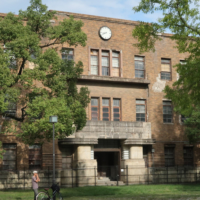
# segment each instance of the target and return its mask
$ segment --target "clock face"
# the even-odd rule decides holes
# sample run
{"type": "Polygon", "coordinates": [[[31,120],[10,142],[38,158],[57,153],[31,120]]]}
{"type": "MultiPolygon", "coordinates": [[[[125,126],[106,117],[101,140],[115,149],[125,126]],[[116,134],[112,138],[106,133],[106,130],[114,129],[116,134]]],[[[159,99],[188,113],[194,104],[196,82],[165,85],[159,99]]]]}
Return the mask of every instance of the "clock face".
{"type": "Polygon", "coordinates": [[[99,31],[100,37],[105,40],[109,40],[111,38],[112,34],[111,30],[109,30],[111,29],[105,26],[103,27],[101,27],[99,31]]]}

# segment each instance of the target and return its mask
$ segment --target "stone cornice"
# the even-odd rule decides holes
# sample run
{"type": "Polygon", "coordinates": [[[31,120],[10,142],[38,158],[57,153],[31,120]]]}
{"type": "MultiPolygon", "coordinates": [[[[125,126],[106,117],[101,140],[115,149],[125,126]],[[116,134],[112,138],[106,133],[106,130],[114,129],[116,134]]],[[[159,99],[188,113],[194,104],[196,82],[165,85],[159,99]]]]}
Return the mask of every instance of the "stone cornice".
{"type": "Polygon", "coordinates": [[[137,78],[133,79],[129,78],[113,77],[100,76],[86,75],[80,75],[82,76],[78,79],[81,81],[81,80],[88,81],[105,82],[114,82],[119,83],[136,84],[141,84],[146,85],[150,84],[150,81],[146,79],[141,79],[137,78]]]}

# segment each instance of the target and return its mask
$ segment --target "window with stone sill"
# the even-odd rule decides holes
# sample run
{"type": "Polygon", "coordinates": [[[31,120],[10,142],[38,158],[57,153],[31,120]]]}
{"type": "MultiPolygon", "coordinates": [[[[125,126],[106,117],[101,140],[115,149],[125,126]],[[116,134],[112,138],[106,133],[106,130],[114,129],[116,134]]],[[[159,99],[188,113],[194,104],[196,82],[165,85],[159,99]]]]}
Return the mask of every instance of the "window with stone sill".
{"type": "Polygon", "coordinates": [[[63,48],[62,51],[62,60],[69,60],[67,61],[71,60],[74,60],[74,49],[68,48],[63,48]]]}
{"type": "Polygon", "coordinates": [[[172,116],[173,112],[172,111],[172,102],[170,101],[163,101],[163,123],[173,123],[172,116]]]}
{"type": "Polygon", "coordinates": [[[166,59],[162,58],[161,61],[161,80],[171,80],[171,59],[166,59]]]}
{"type": "Polygon", "coordinates": [[[99,119],[99,98],[93,97],[91,99],[91,120],[96,121],[100,120],[99,119]]]}
{"type": "Polygon", "coordinates": [[[134,61],[135,59],[135,77],[138,78],[145,78],[145,70],[144,57],[140,56],[135,56],[134,61]]]}
{"type": "Polygon", "coordinates": [[[90,52],[90,63],[91,75],[99,75],[101,74],[103,76],[111,76],[110,72],[111,72],[113,77],[119,77],[120,75],[120,56],[121,56],[119,51],[101,50],[95,49],[91,49],[90,52]],[[101,57],[98,56],[102,55],[101,56],[101,57]],[[99,64],[101,63],[101,65],[99,64]],[[101,59],[101,62],[100,61],[101,59]]]}
{"type": "Polygon", "coordinates": [[[110,99],[107,98],[103,98],[102,101],[102,120],[105,121],[110,121],[110,99]]]}
{"type": "Polygon", "coordinates": [[[146,100],[141,100],[137,99],[136,102],[136,121],[140,121],[145,122],[146,120],[146,100]]]}
{"type": "Polygon", "coordinates": [[[113,99],[113,121],[121,121],[121,103],[120,99],[113,99]]]}

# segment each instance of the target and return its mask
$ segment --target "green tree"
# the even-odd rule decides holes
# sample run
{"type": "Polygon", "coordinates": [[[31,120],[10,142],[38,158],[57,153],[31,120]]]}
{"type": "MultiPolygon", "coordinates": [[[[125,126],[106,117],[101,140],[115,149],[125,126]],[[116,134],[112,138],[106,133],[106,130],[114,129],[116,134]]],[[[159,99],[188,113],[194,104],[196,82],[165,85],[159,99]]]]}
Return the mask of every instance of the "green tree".
{"type": "Polygon", "coordinates": [[[87,120],[85,108],[89,102],[89,90],[85,87],[81,88],[79,92],[76,85],[78,79],[83,71],[83,66],[82,62],[75,63],[71,60],[62,60],[56,47],[67,42],[71,46],[86,45],[87,36],[81,29],[83,25],[82,21],[75,20],[71,17],[60,22],[57,26],[52,25],[51,20],[56,20],[56,12],[47,10],[47,6],[42,4],[41,0],[31,0],[30,5],[25,12],[20,9],[18,17],[12,13],[8,13],[4,18],[0,18],[0,42],[3,44],[0,49],[0,113],[5,119],[1,121],[3,133],[11,132],[21,139],[24,143],[32,144],[36,141],[41,142],[52,139],[52,126],[49,122],[49,116],[54,115],[58,115],[58,122],[55,127],[56,138],[61,138],[71,134],[74,128],[74,123],[78,130],[83,128],[87,120]],[[26,67],[28,63],[34,64],[34,68],[30,69],[26,67]],[[17,114],[14,113],[17,105],[17,114]]]}
{"type": "Polygon", "coordinates": [[[199,107],[197,108],[198,107],[194,108],[192,113],[190,117],[189,117],[184,121],[185,129],[185,134],[186,134],[188,138],[191,143],[195,143],[195,142],[200,140],[200,109],[199,107]]]}
{"type": "Polygon", "coordinates": [[[134,12],[152,13],[157,12],[162,12],[163,17],[158,19],[158,21],[154,23],[150,23],[140,22],[138,26],[137,25],[133,31],[133,36],[138,39],[138,43],[133,45],[139,48],[141,52],[150,51],[155,51],[155,42],[163,39],[161,38],[158,33],[162,33],[166,31],[166,30],[170,30],[173,34],[170,38],[176,42],[176,47],[180,53],[188,53],[189,56],[185,59],[185,64],[178,64],[174,66],[179,74],[180,78],[174,83],[172,87],[166,86],[164,90],[166,97],[172,100],[175,106],[175,111],[187,116],[196,116],[196,114],[200,105],[200,59],[200,23],[199,0],[141,0],[138,6],[133,8],[134,12]]]}

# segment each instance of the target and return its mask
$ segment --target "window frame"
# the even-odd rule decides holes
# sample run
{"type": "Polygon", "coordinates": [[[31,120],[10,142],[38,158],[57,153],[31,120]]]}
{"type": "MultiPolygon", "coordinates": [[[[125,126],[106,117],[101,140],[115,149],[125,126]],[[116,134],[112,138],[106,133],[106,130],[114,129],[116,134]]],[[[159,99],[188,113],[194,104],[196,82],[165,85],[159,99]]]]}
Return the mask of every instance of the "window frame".
{"type": "MultiPolygon", "coordinates": [[[[6,116],[6,113],[10,114],[8,113],[14,113],[14,115],[12,116],[16,117],[17,113],[17,103],[15,103],[15,107],[15,109],[9,109],[9,105],[8,104],[8,109],[4,112],[4,115],[2,115],[2,119],[8,120],[12,120],[12,118],[6,116]]],[[[4,102],[8,101],[9,103],[10,105],[10,103],[14,103],[14,102],[9,101],[6,99],[5,98],[4,102]]]]}
{"type": "Polygon", "coordinates": [[[135,66],[135,61],[143,62],[144,68],[144,70],[140,70],[135,68],[135,78],[145,79],[146,74],[145,63],[145,56],[141,56],[135,55],[134,58],[134,68],[135,66]],[[143,78],[139,77],[136,77],[136,71],[143,71],[144,77],[143,78]],[[143,58],[143,61],[137,60],[135,60],[136,57],[140,57],[143,58]]]}
{"type": "MultiPolygon", "coordinates": [[[[167,167],[174,167],[175,165],[175,145],[165,145],[164,147],[165,165],[167,167]],[[167,157],[169,158],[166,157],[167,152],[166,154],[166,149],[173,149],[173,154],[171,154],[172,156],[172,158],[167,157]],[[171,165],[167,164],[170,162],[166,160],[168,159],[171,159],[172,160],[172,164],[171,165]]],[[[168,155],[169,157],[169,154],[168,155]]]]}
{"type": "MultiPolygon", "coordinates": [[[[110,98],[107,98],[107,97],[104,98],[104,97],[102,98],[102,121],[104,121],[103,119],[107,117],[103,117],[103,115],[104,113],[108,113],[109,116],[108,116],[108,121],[111,121],[111,101],[110,98]],[[103,99],[108,99],[109,100],[109,105],[108,106],[103,106],[103,99]],[[103,111],[103,108],[108,108],[108,112],[105,112],[103,111]]],[[[105,121],[106,121],[106,120],[105,121]]]]}
{"type": "Polygon", "coordinates": [[[115,77],[122,77],[122,52],[121,50],[113,49],[102,48],[101,50],[101,48],[89,47],[89,52],[88,56],[89,62],[89,69],[88,67],[89,73],[87,74],[94,76],[98,76],[115,77]],[[113,76],[112,73],[112,58],[113,52],[118,52],[119,54],[119,58],[118,56],[119,62],[119,76],[113,76]],[[109,54],[109,64],[108,71],[109,75],[102,75],[102,51],[107,51],[109,54]],[[97,75],[95,74],[90,73],[92,72],[91,67],[92,67],[91,62],[91,51],[93,50],[98,51],[98,68],[97,73],[98,71],[97,75]]]}
{"type": "MultiPolygon", "coordinates": [[[[140,122],[147,122],[147,104],[146,99],[136,99],[136,107],[135,107],[136,109],[137,105],[141,105],[145,106],[145,121],[137,121],[140,122]],[[145,101],[145,104],[137,104],[137,100],[140,100],[145,101]]],[[[137,109],[136,111],[136,122],[137,120],[137,114],[144,114],[142,113],[137,113],[137,109]]]]}
{"type": "Polygon", "coordinates": [[[42,169],[42,145],[38,144],[36,144],[32,145],[29,145],[29,155],[28,153],[29,157],[29,170],[37,170],[35,169],[39,170],[42,169]],[[35,160],[37,159],[30,159],[30,157],[31,155],[35,156],[35,154],[31,154],[30,153],[31,150],[34,150],[35,152],[35,149],[39,151],[40,155],[39,153],[40,159],[35,160]],[[31,161],[40,161],[40,165],[41,166],[32,168],[31,166],[38,166],[35,164],[31,165],[30,162],[31,161]],[[30,146],[34,146],[35,145],[37,146],[37,145],[41,147],[39,148],[30,148],[30,146]]]}
{"type": "Polygon", "coordinates": [[[89,49],[89,54],[90,68],[90,75],[97,76],[101,75],[100,74],[100,50],[98,49],[93,48],[89,49]],[[91,64],[91,56],[97,56],[97,60],[98,58],[97,63],[97,74],[92,74],[92,66],[95,66],[91,64]],[[93,51],[97,51],[97,55],[91,55],[92,50],[93,51]]]}
{"type": "Polygon", "coordinates": [[[163,80],[168,81],[172,81],[172,70],[171,63],[172,63],[170,58],[161,58],[161,65],[166,63],[162,62],[162,60],[169,60],[170,72],[164,71],[162,71],[162,67],[161,66],[160,79],[163,80]],[[170,79],[163,79],[162,77],[162,73],[166,73],[170,74],[170,79]]]}
{"type": "Polygon", "coordinates": [[[91,107],[90,111],[91,117],[91,121],[99,121],[100,119],[100,101],[99,97],[91,97],[91,102],[90,103],[91,107]],[[92,117],[92,111],[93,113],[92,108],[93,107],[97,107],[97,120],[93,120],[92,117]],[[97,99],[98,105],[97,106],[93,106],[92,103],[92,99],[97,99]]]}
{"type": "Polygon", "coordinates": [[[194,166],[194,147],[192,146],[183,146],[183,154],[184,166],[194,166]],[[189,155],[185,155],[190,153],[186,152],[187,150],[185,149],[191,149],[192,153],[192,157],[189,157],[189,155]],[[186,163],[186,159],[187,160],[190,160],[191,158],[191,162],[189,162],[190,163],[192,164],[188,164],[188,161],[186,163]]]}
{"type": "Polygon", "coordinates": [[[171,101],[167,100],[163,100],[163,103],[166,102],[171,102],[171,105],[165,105],[163,104],[163,123],[166,124],[172,124],[173,122],[173,106],[171,101]],[[171,122],[165,122],[164,119],[164,115],[170,115],[168,114],[164,114],[164,107],[171,107],[171,122]]]}
{"type": "Polygon", "coordinates": [[[65,60],[70,61],[74,61],[74,50],[75,49],[71,48],[63,47],[61,50],[61,57],[63,61],[65,60]],[[65,56],[68,57],[68,55],[73,55],[73,59],[71,60],[67,59],[69,58],[64,59],[62,58],[63,54],[67,55],[65,56]],[[68,50],[69,52],[72,51],[73,53],[73,54],[65,53],[64,54],[64,50],[68,50]]]}
{"type": "Polygon", "coordinates": [[[119,98],[113,98],[112,100],[114,103],[114,100],[119,100],[119,107],[113,105],[113,109],[112,107],[113,111],[113,114],[112,112],[113,116],[113,121],[115,121],[114,118],[115,120],[114,114],[116,114],[116,112],[114,112],[114,108],[119,108],[119,121],[121,121],[122,120],[121,115],[121,99],[119,98]]]}
{"type": "Polygon", "coordinates": [[[111,55],[110,56],[110,51],[108,50],[101,50],[101,74],[103,76],[108,76],[109,78],[110,74],[110,70],[112,62],[111,64],[112,61],[110,61],[111,55]],[[103,66],[102,61],[102,59],[103,57],[108,58],[108,65],[109,63],[108,67],[104,66],[103,66]],[[105,68],[107,68],[108,72],[108,75],[103,75],[103,67],[105,68]],[[106,56],[102,54],[103,52],[107,52],[108,54],[108,56],[106,56]]]}
{"type": "Polygon", "coordinates": [[[121,52],[116,50],[112,50],[111,53],[112,53],[111,62],[110,64],[112,65],[110,68],[111,68],[111,71],[112,77],[120,77],[121,63],[121,52]],[[113,63],[113,58],[118,58],[119,66],[120,67],[113,67],[113,63]],[[118,76],[113,76],[112,68],[113,69],[114,68],[115,70],[115,68],[119,69],[119,73],[118,76]],[[118,53],[118,57],[113,57],[113,52],[114,52],[118,53]]]}
{"type": "MultiPolygon", "coordinates": [[[[15,162],[15,166],[14,169],[11,169],[8,167],[4,170],[12,170],[10,171],[18,169],[17,168],[17,143],[3,143],[2,146],[3,150],[11,150],[15,151],[15,160],[12,160],[15,162]],[[15,145],[15,148],[5,148],[4,146],[5,144],[10,145],[15,145]]],[[[5,168],[3,166],[10,166],[8,165],[4,165],[4,163],[2,162],[2,167],[5,168]]],[[[2,160],[3,161],[4,161],[4,157],[2,160]]],[[[9,161],[10,160],[5,160],[5,161],[9,161]]]]}

